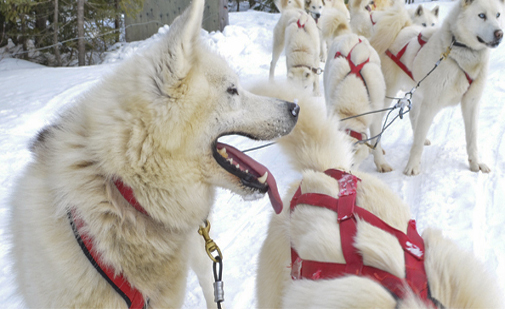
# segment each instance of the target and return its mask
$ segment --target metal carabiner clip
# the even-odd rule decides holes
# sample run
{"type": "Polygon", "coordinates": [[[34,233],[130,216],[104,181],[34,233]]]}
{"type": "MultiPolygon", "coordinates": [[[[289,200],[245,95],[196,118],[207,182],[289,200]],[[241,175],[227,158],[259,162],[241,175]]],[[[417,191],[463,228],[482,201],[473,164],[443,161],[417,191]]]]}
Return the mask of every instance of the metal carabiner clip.
{"type": "Polygon", "coordinates": [[[210,238],[209,234],[211,226],[209,221],[207,219],[206,221],[206,225],[205,227],[201,226],[199,227],[198,232],[201,236],[202,235],[205,241],[205,245],[206,251],[211,260],[216,263],[218,262],[214,256],[213,257],[212,252],[217,251],[220,258],[222,259],[223,257],[221,252],[219,248],[215,242],[210,238]]]}

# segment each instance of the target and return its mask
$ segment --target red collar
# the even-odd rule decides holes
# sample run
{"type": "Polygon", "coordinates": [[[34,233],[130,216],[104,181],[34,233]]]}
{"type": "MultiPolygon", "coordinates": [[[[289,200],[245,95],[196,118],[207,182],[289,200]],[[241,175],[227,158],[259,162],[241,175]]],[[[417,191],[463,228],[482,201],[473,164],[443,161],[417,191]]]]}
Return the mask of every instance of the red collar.
{"type": "MultiPolygon", "coordinates": [[[[68,215],[75,237],[79,244],[83,252],[93,266],[100,274],[115,290],[125,301],[129,309],[142,309],[147,307],[147,303],[142,293],[132,286],[122,274],[116,276],[115,270],[110,266],[103,263],[100,259],[100,255],[94,248],[92,239],[86,234],[82,232],[82,227],[85,225],[81,218],[76,217],[75,209],[68,210],[68,215]]],[[[114,183],[121,194],[133,207],[143,214],[147,215],[147,212],[143,208],[136,200],[133,194],[133,190],[118,179],[114,183]]]]}
{"type": "Polygon", "coordinates": [[[291,202],[291,212],[299,204],[306,204],[329,209],[337,213],[340,230],[342,249],[346,264],[312,261],[301,259],[295,249],[291,248],[292,258],[292,268],[291,275],[294,280],[301,279],[309,279],[313,280],[338,278],[347,275],[367,276],[378,282],[395,296],[401,299],[405,297],[405,286],[411,287],[412,291],[430,306],[437,306],[429,295],[429,290],[427,278],[424,266],[424,242],[417,232],[414,219],[409,221],[407,234],[392,227],[370,212],[355,205],[357,184],[360,180],[355,176],[339,170],[329,169],[324,172],[339,182],[340,191],[338,199],[323,194],[309,193],[301,194],[301,187],[299,187],[291,202]],[[382,270],[372,267],[363,265],[363,259],[353,244],[357,229],[356,216],[391,234],[397,238],[405,253],[405,264],[406,278],[402,279],[382,270]]]}

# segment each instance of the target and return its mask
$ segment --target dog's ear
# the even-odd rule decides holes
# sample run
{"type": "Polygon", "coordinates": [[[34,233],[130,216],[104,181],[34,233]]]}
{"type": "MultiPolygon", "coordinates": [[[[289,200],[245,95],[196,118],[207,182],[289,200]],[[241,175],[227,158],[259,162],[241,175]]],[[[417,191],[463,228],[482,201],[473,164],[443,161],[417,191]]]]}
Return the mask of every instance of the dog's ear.
{"type": "Polygon", "coordinates": [[[473,0],[462,0],[463,7],[464,6],[470,5],[475,1],[473,0]]]}
{"type": "Polygon", "coordinates": [[[325,0],[322,0],[323,7],[324,6],[326,6],[325,0]]]}
{"type": "Polygon", "coordinates": [[[170,27],[166,40],[163,41],[166,47],[165,58],[162,63],[166,73],[163,78],[168,79],[164,82],[169,85],[173,85],[187,76],[197,53],[200,47],[200,33],[203,16],[204,6],[204,0],[192,0],[189,7],[181,15],[176,18],[170,27]]]}
{"type": "Polygon", "coordinates": [[[416,16],[422,16],[424,12],[422,5],[419,5],[416,10],[415,13],[416,16]]]}
{"type": "Polygon", "coordinates": [[[439,7],[438,5],[432,9],[432,13],[438,18],[439,12],[439,7]]]}

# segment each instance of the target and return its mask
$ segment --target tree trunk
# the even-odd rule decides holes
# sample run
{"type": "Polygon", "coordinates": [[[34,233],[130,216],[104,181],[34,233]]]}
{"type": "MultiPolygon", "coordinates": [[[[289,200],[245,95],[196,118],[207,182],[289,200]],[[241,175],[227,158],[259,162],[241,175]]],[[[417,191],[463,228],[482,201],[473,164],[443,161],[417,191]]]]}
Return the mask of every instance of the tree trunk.
{"type": "Polygon", "coordinates": [[[121,15],[119,10],[120,6],[119,4],[119,0],[115,0],[115,4],[116,14],[115,21],[114,21],[116,33],[116,42],[119,42],[120,40],[120,19],[121,15]]]}
{"type": "Polygon", "coordinates": [[[236,0],[237,4],[237,12],[241,11],[240,10],[240,0],[236,0]]]}
{"type": "Polygon", "coordinates": [[[58,7],[58,0],[54,0],[54,19],[53,24],[54,22],[53,32],[54,30],[53,39],[54,49],[56,61],[56,66],[61,66],[61,58],[59,50],[58,39],[59,28],[58,21],[59,10],[58,7]]]}
{"type": "Polygon", "coordinates": [[[27,42],[26,27],[25,22],[26,18],[24,13],[22,13],[21,16],[21,32],[23,52],[23,59],[28,60],[29,60],[28,50],[27,46],[27,42]]]}
{"type": "Polygon", "coordinates": [[[85,52],[84,31],[84,4],[85,0],[77,0],[77,13],[78,47],[78,65],[80,66],[84,66],[85,64],[85,52]]]}

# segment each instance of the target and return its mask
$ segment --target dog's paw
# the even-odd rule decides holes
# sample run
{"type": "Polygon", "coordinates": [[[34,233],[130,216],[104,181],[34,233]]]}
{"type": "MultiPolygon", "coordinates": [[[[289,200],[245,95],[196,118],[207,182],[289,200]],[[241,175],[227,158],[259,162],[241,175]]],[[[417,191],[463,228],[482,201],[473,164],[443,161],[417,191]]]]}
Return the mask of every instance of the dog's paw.
{"type": "Polygon", "coordinates": [[[476,172],[482,171],[484,173],[489,173],[491,170],[486,164],[482,163],[476,163],[475,161],[469,160],[470,168],[471,171],[476,172]]]}
{"type": "Polygon", "coordinates": [[[406,168],[404,170],[404,174],[408,176],[412,176],[417,175],[421,172],[420,165],[421,164],[412,165],[408,164],[406,168]]]}
{"type": "Polygon", "coordinates": [[[431,145],[431,141],[429,139],[425,139],[424,145],[427,146],[431,145]]]}
{"type": "Polygon", "coordinates": [[[381,173],[385,173],[393,171],[393,169],[390,165],[386,164],[381,164],[383,165],[377,166],[377,171],[381,173]]]}

